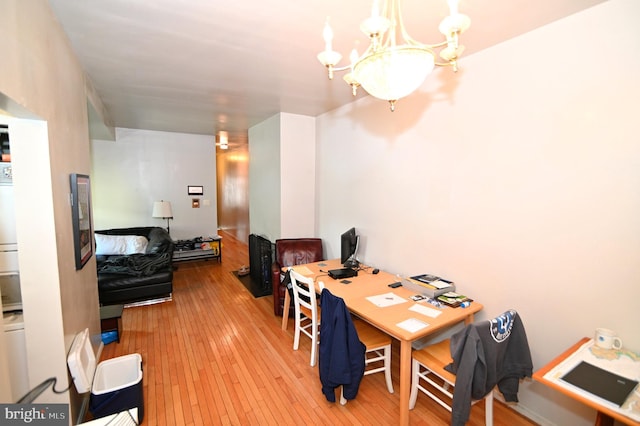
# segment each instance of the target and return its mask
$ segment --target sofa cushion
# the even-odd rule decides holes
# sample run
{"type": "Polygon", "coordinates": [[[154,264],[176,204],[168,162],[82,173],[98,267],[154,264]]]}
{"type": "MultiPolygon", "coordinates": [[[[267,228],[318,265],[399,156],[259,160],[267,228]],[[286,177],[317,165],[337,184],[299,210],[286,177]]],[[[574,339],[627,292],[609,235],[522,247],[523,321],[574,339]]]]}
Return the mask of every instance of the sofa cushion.
{"type": "Polygon", "coordinates": [[[148,245],[148,241],[145,237],[136,235],[108,235],[95,233],[96,245],[96,255],[124,255],[140,253],[145,253],[148,245]]]}
{"type": "Polygon", "coordinates": [[[146,254],[160,254],[168,251],[172,242],[172,241],[169,235],[164,229],[160,228],[155,228],[150,231],[149,236],[149,241],[146,250],[146,254]]]}
{"type": "Polygon", "coordinates": [[[172,283],[173,273],[172,268],[164,268],[155,273],[147,276],[129,276],[120,274],[104,273],[98,275],[98,285],[100,292],[106,292],[116,290],[123,290],[128,288],[143,287],[154,284],[165,283],[172,283]]]}

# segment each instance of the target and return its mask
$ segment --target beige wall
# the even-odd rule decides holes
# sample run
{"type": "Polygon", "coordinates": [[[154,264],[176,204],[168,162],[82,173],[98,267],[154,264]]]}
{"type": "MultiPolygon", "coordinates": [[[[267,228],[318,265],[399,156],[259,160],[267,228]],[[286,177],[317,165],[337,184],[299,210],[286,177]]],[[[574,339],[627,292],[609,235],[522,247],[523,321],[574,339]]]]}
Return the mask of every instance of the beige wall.
{"type": "MultiPolygon", "coordinates": [[[[18,240],[30,380],[32,387],[50,377],[58,378],[58,389],[68,386],[66,356],[74,335],[88,326],[95,342],[99,340],[99,321],[95,261],[92,257],[80,272],[75,270],[73,238],[71,219],[69,173],[90,174],[90,151],[84,74],[65,36],[45,0],[4,0],[0,17],[0,50],[6,59],[0,69],[0,98],[4,110],[16,117],[38,118],[32,122],[20,120],[10,125],[12,141],[12,158],[14,165],[18,240]]],[[[49,389],[39,398],[38,402],[71,402],[73,415],[77,412],[78,404],[74,391],[55,396],[49,389]]]]}

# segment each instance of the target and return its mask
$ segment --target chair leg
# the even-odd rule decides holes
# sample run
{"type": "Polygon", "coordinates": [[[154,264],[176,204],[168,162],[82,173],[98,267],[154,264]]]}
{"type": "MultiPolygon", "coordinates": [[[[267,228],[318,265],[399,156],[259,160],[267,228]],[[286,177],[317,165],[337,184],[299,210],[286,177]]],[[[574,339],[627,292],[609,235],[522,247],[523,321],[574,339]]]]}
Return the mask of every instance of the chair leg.
{"type": "Polygon", "coordinates": [[[485,398],[485,422],[486,426],[493,426],[493,389],[485,398]]]}
{"type": "Polygon", "coordinates": [[[317,326],[312,326],[311,329],[312,336],[311,347],[311,353],[310,366],[314,367],[316,365],[318,356],[318,333],[317,326]]]}
{"type": "Polygon", "coordinates": [[[392,381],[391,368],[391,345],[389,345],[384,348],[384,359],[385,377],[388,390],[390,393],[394,393],[392,381]]]}
{"type": "Polygon", "coordinates": [[[347,401],[344,396],[344,386],[341,386],[340,403],[343,406],[347,404],[347,401]]]}
{"type": "Polygon", "coordinates": [[[296,319],[295,323],[294,334],[293,350],[298,350],[299,346],[300,334],[301,330],[300,329],[299,319],[296,319]]]}
{"type": "Polygon", "coordinates": [[[417,400],[418,390],[419,372],[420,366],[419,362],[412,358],[411,379],[411,387],[409,405],[409,410],[413,410],[415,406],[417,400]]]}

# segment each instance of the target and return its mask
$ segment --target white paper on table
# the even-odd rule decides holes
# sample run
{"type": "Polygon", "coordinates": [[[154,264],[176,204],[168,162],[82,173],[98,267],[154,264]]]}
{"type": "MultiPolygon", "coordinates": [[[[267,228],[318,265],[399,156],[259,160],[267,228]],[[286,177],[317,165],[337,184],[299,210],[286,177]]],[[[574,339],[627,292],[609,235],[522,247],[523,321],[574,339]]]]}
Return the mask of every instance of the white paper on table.
{"type": "Polygon", "coordinates": [[[397,295],[392,292],[389,292],[384,294],[373,296],[366,297],[367,300],[379,307],[386,307],[406,302],[407,300],[397,295]]]}
{"type": "Polygon", "coordinates": [[[408,319],[396,324],[399,327],[413,333],[418,331],[428,326],[429,326],[429,324],[414,318],[410,318],[408,319]]]}
{"type": "Polygon", "coordinates": [[[413,306],[408,309],[410,310],[425,315],[429,317],[434,318],[438,317],[442,312],[436,309],[425,306],[424,305],[414,304],[413,306]]]}

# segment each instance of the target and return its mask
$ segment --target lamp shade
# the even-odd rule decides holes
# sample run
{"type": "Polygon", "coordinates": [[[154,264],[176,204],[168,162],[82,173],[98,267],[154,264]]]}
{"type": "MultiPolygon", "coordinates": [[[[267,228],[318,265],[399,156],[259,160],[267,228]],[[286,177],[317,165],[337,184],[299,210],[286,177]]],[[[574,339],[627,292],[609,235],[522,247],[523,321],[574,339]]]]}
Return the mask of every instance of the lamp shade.
{"type": "Polygon", "coordinates": [[[162,200],[160,201],[155,201],[153,205],[152,217],[157,218],[173,218],[171,202],[162,200]]]}

